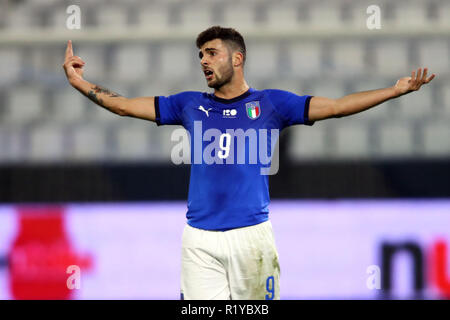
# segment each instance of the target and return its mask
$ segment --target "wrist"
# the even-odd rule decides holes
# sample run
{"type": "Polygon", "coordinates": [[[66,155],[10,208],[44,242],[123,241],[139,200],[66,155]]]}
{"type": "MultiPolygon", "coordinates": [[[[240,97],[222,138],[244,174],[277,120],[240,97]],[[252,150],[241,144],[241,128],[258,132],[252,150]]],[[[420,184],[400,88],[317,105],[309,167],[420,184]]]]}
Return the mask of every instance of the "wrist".
{"type": "Polygon", "coordinates": [[[81,78],[79,77],[75,77],[77,78],[69,79],[69,82],[74,88],[79,89],[81,88],[82,84],[85,81],[81,78]]]}
{"type": "Polygon", "coordinates": [[[400,89],[395,86],[390,87],[391,91],[392,98],[396,98],[404,94],[400,89]]]}

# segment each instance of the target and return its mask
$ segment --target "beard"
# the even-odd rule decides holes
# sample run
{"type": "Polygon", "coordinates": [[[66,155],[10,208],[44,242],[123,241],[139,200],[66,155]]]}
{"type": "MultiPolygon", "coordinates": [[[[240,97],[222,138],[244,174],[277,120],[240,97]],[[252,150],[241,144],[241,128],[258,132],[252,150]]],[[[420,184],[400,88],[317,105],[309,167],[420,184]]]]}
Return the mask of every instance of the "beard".
{"type": "Polygon", "coordinates": [[[213,88],[217,90],[221,88],[223,86],[230,82],[234,75],[234,70],[232,65],[232,61],[231,56],[230,58],[226,64],[220,67],[218,71],[219,71],[221,75],[219,78],[215,72],[215,80],[208,83],[208,87],[213,88]]]}

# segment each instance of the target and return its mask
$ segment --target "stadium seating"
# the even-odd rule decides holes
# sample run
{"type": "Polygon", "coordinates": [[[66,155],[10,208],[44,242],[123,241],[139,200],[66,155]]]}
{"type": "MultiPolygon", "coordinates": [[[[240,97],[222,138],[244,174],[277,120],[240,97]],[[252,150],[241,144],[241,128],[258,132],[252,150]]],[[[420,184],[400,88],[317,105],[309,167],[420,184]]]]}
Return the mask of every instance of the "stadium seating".
{"type": "Polygon", "coordinates": [[[443,157],[447,156],[450,152],[450,128],[447,121],[438,121],[434,122],[427,123],[423,131],[424,141],[424,155],[429,157],[438,156],[443,157]]]}
{"type": "Polygon", "coordinates": [[[145,45],[136,45],[132,45],[122,46],[115,48],[110,69],[111,69],[113,78],[123,81],[126,83],[129,82],[142,80],[148,77],[151,71],[150,66],[150,59],[149,52],[145,45]]]}
{"type": "Polygon", "coordinates": [[[381,75],[393,77],[399,77],[409,75],[410,73],[409,53],[408,42],[405,40],[389,40],[383,41],[378,41],[374,50],[374,54],[375,62],[377,68],[377,72],[381,75]]]}
{"type": "Polygon", "coordinates": [[[56,123],[64,124],[68,124],[76,122],[81,122],[87,119],[86,117],[87,111],[88,113],[87,106],[88,100],[82,95],[75,91],[71,88],[64,88],[53,93],[53,100],[52,109],[48,116],[48,121],[56,123]]]}
{"type": "MultiPolygon", "coordinates": [[[[341,159],[376,159],[450,156],[448,121],[450,117],[450,86],[446,85],[450,75],[450,42],[448,36],[450,5],[449,1],[380,1],[383,35],[359,36],[366,31],[367,8],[373,1],[324,0],[314,1],[283,0],[274,2],[260,0],[223,2],[218,0],[122,1],[114,0],[81,5],[83,25],[90,30],[114,34],[130,28],[130,38],[125,41],[74,41],[75,54],[87,61],[85,78],[126,96],[168,95],[187,90],[209,91],[202,75],[194,39],[183,36],[184,32],[196,33],[213,24],[237,27],[246,37],[248,53],[245,71],[249,84],[257,89],[278,88],[298,93],[337,98],[349,93],[391,86],[400,77],[408,76],[414,68],[426,66],[438,76],[432,86],[346,119],[335,119],[317,123],[312,127],[297,126],[289,129],[289,155],[293,161],[341,159]],[[154,36],[150,41],[134,39],[132,30],[140,29],[154,36]],[[349,36],[332,38],[327,34],[337,30],[349,30],[349,36]],[[278,38],[253,35],[256,31],[285,35],[278,38]],[[174,34],[173,38],[157,38],[160,32],[174,34]],[[431,28],[440,28],[441,32],[427,36],[431,28]],[[418,32],[409,34],[401,31],[409,28],[418,32]]],[[[0,162],[21,161],[41,162],[90,161],[137,161],[160,162],[169,161],[171,150],[170,136],[174,128],[169,126],[158,127],[147,121],[119,117],[95,105],[70,87],[64,77],[61,67],[65,43],[28,40],[16,41],[5,40],[12,34],[29,30],[57,31],[66,26],[66,6],[55,0],[7,1],[7,10],[0,15],[0,133],[0,162]]]]}
{"type": "Polygon", "coordinates": [[[59,162],[66,159],[64,147],[66,142],[66,136],[62,129],[62,125],[54,122],[50,123],[42,122],[31,129],[29,148],[29,159],[33,162],[59,162]]]}
{"type": "Polygon", "coordinates": [[[69,156],[76,161],[110,161],[112,160],[108,153],[111,152],[108,142],[109,134],[112,130],[106,126],[102,126],[95,122],[89,122],[72,126],[68,130],[69,139],[68,145],[70,148],[69,156]]]}
{"type": "Polygon", "coordinates": [[[321,43],[312,41],[293,41],[288,48],[288,56],[290,65],[290,69],[293,75],[295,75],[299,77],[308,78],[312,76],[317,76],[317,71],[322,69],[322,58],[321,43]]]}
{"type": "Polygon", "coordinates": [[[133,121],[132,126],[128,123],[125,125],[121,124],[117,126],[115,132],[117,145],[115,149],[116,152],[115,157],[119,160],[127,160],[131,158],[137,161],[146,161],[148,156],[151,137],[149,127],[150,127],[150,123],[142,121],[133,121]]]}
{"type": "Polygon", "coordinates": [[[7,163],[24,162],[28,157],[28,144],[27,146],[28,131],[24,128],[20,126],[14,125],[2,124],[0,127],[0,144],[1,148],[0,157],[0,161],[3,163],[7,163]]]}
{"type": "Polygon", "coordinates": [[[391,158],[406,158],[414,156],[414,135],[413,124],[410,122],[402,120],[396,121],[392,120],[390,121],[386,121],[384,125],[378,128],[379,148],[379,156],[391,158]]]}
{"type": "Polygon", "coordinates": [[[433,102],[432,88],[429,88],[429,90],[422,90],[424,91],[415,92],[405,96],[398,100],[399,104],[400,117],[405,119],[410,118],[419,120],[430,117],[433,113],[435,106],[433,102]]]}
{"type": "Polygon", "coordinates": [[[2,119],[3,123],[18,125],[28,124],[32,122],[38,121],[41,116],[45,113],[43,102],[43,91],[31,86],[19,86],[21,87],[16,87],[9,91],[9,99],[5,105],[6,107],[2,119]]]}
{"type": "Polygon", "coordinates": [[[313,127],[305,126],[294,126],[287,129],[290,134],[288,153],[291,158],[295,161],[314,160],[318,160],[325,159],[328,155],[328,141],[331,124],[330,122],[317,122],[313,127]]]}
{"type": "Polygon", "coordinates": [[[418,56],[418,64],[428,66],[432,70],[448,70],[450,66],[450,53],[448,43],[448,41],[444,41],[437,39],[423,39],[425,40],[419,41],[417,50],[418,56]]]}
{"type": "Polygon", "coordinates": [[[359,121],[346,121],[342,119],[334,120],[336,122],[335,147],[335,152],[336,158],[355,159],[357,160],[370,158],[371,153],[371,146],[370,133],[371,135],[370,127],[359,121]]]}

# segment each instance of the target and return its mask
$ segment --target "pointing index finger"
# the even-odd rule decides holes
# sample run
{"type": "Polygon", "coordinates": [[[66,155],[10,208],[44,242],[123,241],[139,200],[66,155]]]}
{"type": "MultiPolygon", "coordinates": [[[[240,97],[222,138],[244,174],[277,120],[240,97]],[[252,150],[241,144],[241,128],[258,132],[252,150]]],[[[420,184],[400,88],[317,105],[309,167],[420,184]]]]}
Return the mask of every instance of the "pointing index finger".
{"type": "Polygon", "coordinates": [[[67,45],[66,52],[66,58],[69,58],[73,56],[73,51],[72,44],[71,40],[69,40],[67,45]]]}

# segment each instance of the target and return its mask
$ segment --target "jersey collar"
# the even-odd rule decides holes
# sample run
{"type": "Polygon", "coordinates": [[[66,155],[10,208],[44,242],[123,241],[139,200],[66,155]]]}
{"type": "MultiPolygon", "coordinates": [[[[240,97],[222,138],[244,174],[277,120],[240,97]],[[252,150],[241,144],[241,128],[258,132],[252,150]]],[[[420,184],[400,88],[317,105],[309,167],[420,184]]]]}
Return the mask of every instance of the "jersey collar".
{"type": "Polygon", "coordinates": [[[228,104],[234,103],[246,98],[247,97],[256,90],[252,88],[249,88],[247,91],[240,95],[231,99],[227,99],[216,97],[213,93],[211,94],[210,95],[212,99],[216,101],[221,103],[228,104]]]}

